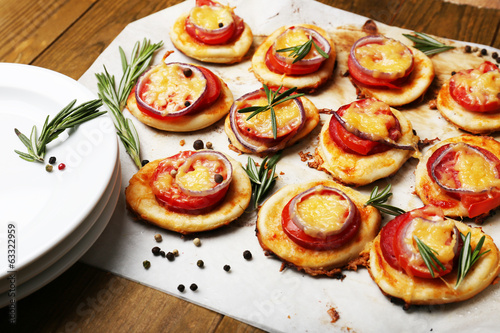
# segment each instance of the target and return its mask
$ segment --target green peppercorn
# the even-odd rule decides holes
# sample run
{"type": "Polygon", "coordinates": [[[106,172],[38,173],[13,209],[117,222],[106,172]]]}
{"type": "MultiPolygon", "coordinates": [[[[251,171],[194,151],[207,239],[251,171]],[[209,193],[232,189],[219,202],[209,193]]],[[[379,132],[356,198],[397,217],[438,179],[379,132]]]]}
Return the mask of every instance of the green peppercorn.
{"type": "Polygon", "coordinates": [[[184,292],[185,288],[186,287],[182,284],[179,284],[177,288],[179,290],[177,291],[184,292]]]}
{"type": "Polygon", "coordinates": [[[218,184],[222,183],[223,181],[224,180],[222,175],[220,174],[215,174],[214,177],[214,181],[218,184]]]}
{"type": "Polygon", "coordinates": [[[197,140],[193,143],[193,147],[196,151],[197,150],[203,149],[204,145],[203,141],[199,139],[197,140]]]}
{"type": "Polygon", "coordinates": [[[143,261],[143,266],[145,269],[149,269],[151,267],[151,263],[147,260],[143,261]]]}
{"type": "Polygon", "coordinates": [[[224,271],[229,272],[231,268],[230,265],[224,265],[223,267],[224,271]]]}
{"type": "Polygon", "coordinates": [[[152,248],[152,253],[156,256],[160,255],[160,253],[161,249],[158,247],[156,246],[152,248]]]}
{"type": "Polygon", "coordinates": [[[49,164],[47,164],[45,168],[47,172],[52,172],[53,168],[53,166],[49,164]]]}
{"type": "Polygon", "coordinates": [[[171,252],[175,255],[173,256],[179,256],[179,251],[176,249],[175,249],[171,252]]]}
{"type": "Polygon", "coordinates": [[[190,288],[192,291],[196,291],[198,288],[198,286],[194,283],[193,282],[190,286],[190,288]]]}
{"type": "Polygon", "coordinates": [[[197,261],[197,265],[199,268],[203,268],[204,267],[204,263],[203,260],[199,260],[197,261]]]}
{"type": "Polygon", "coordinates": [[[166,255],[166,256],[169,261],[173,261],[175,257],[173,253],[172,252],[168,252],[166,255]]]}
{"type": "Polygon", "coordinates": [[[243,253],[243,257],[247,260],[248,260],[252,259],[252,255],[250,251],[249,250],[245,250],[243,253]]]}
{"type": "Polygon", "coordinates": [[[201,240],[199,238],[195,238],[193,241],[194,245],[196,246],[200,246],[201,244],[201,240]]]}
{"type": "Polygon", "coordinates": [[[178,173],[176,169],[172,169],[170,172],[170,175],[173,177],[175,177],[177,173],[178,173]]]}
{"type": "Polygon", "coordinates": [[[206,144],[206,148],[208,149],[212,149],[213,148],[213,144],[212,143],[208,141],[206,144]]]}
{"type": "Polygon", "coordinates": [[[158,233],[154,235],[154,238],[156,242],[161,242],[162,240],[162,235],[158,233]]]}
{"type": "Polygon", "coordinates": [[[141,163],[142,167],[143,167],[150,162],[148,161],[150,160],[145,159],[141,161],[141,163]]]}

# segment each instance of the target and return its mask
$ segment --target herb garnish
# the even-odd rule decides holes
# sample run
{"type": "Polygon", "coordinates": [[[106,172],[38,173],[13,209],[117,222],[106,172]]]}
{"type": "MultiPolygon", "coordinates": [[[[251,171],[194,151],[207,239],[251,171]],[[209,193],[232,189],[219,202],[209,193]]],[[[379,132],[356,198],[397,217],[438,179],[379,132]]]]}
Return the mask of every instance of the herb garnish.
{"type": "Polygon", "coordinates": [[[252,192],[252,196],[251,198],[253,209],[256,209],[261,202],[264,197],[267,193],[274,185],[276,181],[275,171],[276,165],[279,159],[281,154],[277,153],[270,158],[267,156],[262,162],[258,169],[256,163],[251,157],[248,157],[247,165],[244,169],[249,177],[251,182],[252,192]]]}
{"type": "Polygon", "coordinates": [[[295,58],[293,62],[291,63],[293,64],[303,59],[310,51],[312,46],[314,45],[314,47],[319,54],[324,58],[329,58],[329,55],[322,50],[311,37],[303,44],[286,48],[276,50],[276,52],[287,52],[292,51],[289,55],[290,57],[294,57],[295,58]]]}
{"type": "Polygon", "coordinates": [[[481,249],[485,240],[485,236],[483,235],[480,240],[477,244],[475,249],[472,252],[471,241],[471,236],[470,232],[465,236],[460,233],[464,244],[463,245],[460,253],[458,265],[458,270],[457,281],[455,286],[455,290],[458,287],[472,266],[476,263],[479,258],[491,250],[489,249],[481,253],[481,249]]]}
{"type": "Polygon", "coordinates": [[[416,241],[418,249],[423,260],[429,270],[433,279],[435,277],[434,273],[434,269],[444,271],[446,268],[439,260],[435,255],[439,253],[430,247],[422,241],[416,236],[414,236],[414,240],[416,241]]]}
{"type": "Polygon", "coordinates": [[[114,123],[117,134],[121,140],[127,152],[132,158],[138,168],[142,168],[140,157],[140,144],[137,132],[131,120],[125,118],[121,111],[125,107],[126,101],[137,79],[148,67],[154,52],[162,46],[163,42],[151,44],[149,40],[144,39],[142,46],[139,41],[135,44],[131,54],[131,60],[128,64],[123,48],[119,47],[123,74],[117,89],[114,76],[109,74],[104,65],[104,73],[95,73],[98,81],[99,96],[111,111],[114,119],[114,123]]]}
{"type": "Polygon", "coordinates": [[[39,137],[37,133],[37,127],[33,126],[29,139],[15,127],[16,134],[29,151],[27,153],[16,150],[14,151],[24,160],[31,162],[37,161],[43,163],[47,144],[54,140],[63,132],[67,129],[74,127],[99,116],[107,112],[105,111],[98,111],[98,108],[103,105],[101,99],[86,102],[74,108],[76,101],[75,99],[64,108],[49,122],[49,116],[47,116],[39,137]]]}
{"type": "Polygon", "coordinates": [[[424,54],[429,55],[435,54],[449,50],[456,47],[447,45],[446,45],[423,33],[415,32],[413,33],[416,35],[404,34],[402,35],[406,37],[415,43],[414,47],[418,49],[424,53],[424,54]]]}
{"type": "Polygon", "coordinates": [[[370,195],[370,199],[365,203],[365,206],[371,205],[381,211],[381,212],[395,216],[397,216],[406,213],[403,209],[393,206],[384,203],[392,196],[391,189],[391,184],[388,184],[379,194],[378,190],[379,190],[378,186],[374,187],[370,195]]]}
{"type": "Polygon", "coordinates": [[[253,112],[245,119],[248,121],[259,113],[264,112],[270,109],[271,113],[271,121],[273,134],[273,138],[276,139],[277,137],[277,125],[276,116],[274,108],[277,105],[292,99],[294,99],[305,95],[301,93],[291,96],[297,89],[297,87],[290,88],[282,93],[278,94],[282,87],[282,85],[275,91],[268,88],[267,85],[263,84],[263,88],[268,100],[268,104],[263,106],[252,106],[243,108],[237,111],[240,113],[248,113],[253,112]]]}

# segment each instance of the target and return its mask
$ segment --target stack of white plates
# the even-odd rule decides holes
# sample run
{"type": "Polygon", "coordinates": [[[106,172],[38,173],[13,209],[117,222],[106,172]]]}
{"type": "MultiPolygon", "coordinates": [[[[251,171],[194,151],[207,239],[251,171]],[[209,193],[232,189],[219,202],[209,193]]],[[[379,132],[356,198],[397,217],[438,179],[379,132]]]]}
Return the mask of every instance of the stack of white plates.
{"type": "Polygon", "coordinates": [[[48,146],[44,163],[24,161],[13,150],[28,151],[13,131],[16,127],[29,138],[33,125],[37,126],[39,136],[46,117],[52,118],[73,99],[77,100],[76,105],[98,98],[93,93],[76,81],[61,74],[42,68],[25,65],[0,63],[0,147],[2,183],[0,189],[0,307],[7,305],[13,299],[18,300],[37,290],[57,277],[79,259],[97,239],[107,224],[116,206],[121,186],[120,168],[116,135],[112,121],[108,115],[101,116],[62,134],[48,146]],[[57,157],[52,172],[46,171],[45,167],[51,155],[57,157]],[[64,163],[65,169],[59,170],[59,163],[64,163]],[[12,280],[7,278],[12,275],[16,277],[12,280]]]}

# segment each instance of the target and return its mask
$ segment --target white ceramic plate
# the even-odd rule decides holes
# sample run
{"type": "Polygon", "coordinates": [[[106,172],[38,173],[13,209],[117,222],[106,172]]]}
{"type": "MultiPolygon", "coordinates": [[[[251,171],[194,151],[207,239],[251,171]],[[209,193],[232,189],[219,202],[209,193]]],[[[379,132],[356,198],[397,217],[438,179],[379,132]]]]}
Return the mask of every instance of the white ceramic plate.
{"type": "Polygon", "coordinates": [[[51,173],[45,171],[45,164],[22,160],[13,150],[27,151],[25,147],[13,132],[15,127],[29,137],[32,126],[36,124],[39,133],[48,114],[53,117],[73,99],[77,100],[77,105],[98,98],[80,83],[64,75],[45,69],[27,65],[0,63],[0,139],[3,143],[0,147],[0,152],[2,157],[1,172],[3,176],[0,197],[2,216],[2,224],[0,233],[6,233],[8,223],[14,223],[16,227],[16,271],[32,262],[56,246],[77,228],[93,210],[105,191],[113,174],[118,153],[116,136],[111,119],[107,115],[99,117],[72,129],[69,137],[65,132],[47,147],[46,162],[50,156],[56,156],[58,165],[61,161],[67,166],[63,171],[59,171],[56,166],[51,173]]]}

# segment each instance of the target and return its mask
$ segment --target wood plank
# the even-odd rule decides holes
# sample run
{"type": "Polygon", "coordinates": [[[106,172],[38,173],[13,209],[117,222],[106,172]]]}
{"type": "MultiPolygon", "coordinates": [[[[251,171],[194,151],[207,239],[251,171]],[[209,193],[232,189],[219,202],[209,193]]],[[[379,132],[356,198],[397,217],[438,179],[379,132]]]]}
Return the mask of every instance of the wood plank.
{"type": "Polygon", "coordinates": [[[377,1],[355,0],[319,0],[319,2],[344,10],[361,15],[386,24],[391,24],[394,18],[397,14],[403,0],[383,0],[377,1]]]}
{"type": "Polygon", "coordinates": [[[264,331],[249,325],[243,323],[237,320],[227,316],[225,316],[218,326],[215,332],[213,333],[223,333],[227,332],[236,333],[262,333],[266,331],[264,331]]]}
{"type": "Polygon", "coordinates": [[[498,0],[444,0],[442,1],[449,2],[450,2],[458,4],[463,4],[484,8],[500,9],[500,1],[498,0]]]}

